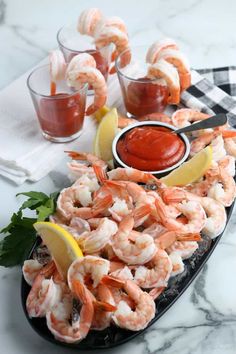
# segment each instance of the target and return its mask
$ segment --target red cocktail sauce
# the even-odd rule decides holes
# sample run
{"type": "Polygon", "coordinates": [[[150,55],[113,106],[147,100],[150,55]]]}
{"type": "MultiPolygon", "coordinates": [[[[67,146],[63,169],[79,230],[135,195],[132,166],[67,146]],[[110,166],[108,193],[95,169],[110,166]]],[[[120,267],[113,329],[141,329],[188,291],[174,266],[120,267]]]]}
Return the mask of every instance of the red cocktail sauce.
{"type": "Polygon", "coordinates": [[[176,134],[172,133],[170,129],[162,127],[146,126],[134,128],[127,132],[117,143],[117,152],[121,160],[128,166],[145,171],[160,171],[172,166],[178,162],[183,156],[185,152],[185,144],[181,138],[176,134]]]}
{"type": "Polygon", "coordinates": [[[39,122],[43,131],[50,135],[54,137],[64,137],[71,136],[83,128],[85,106],[86,100],[85,95],[75,94],[72,96],[65,93],[61,93],[59,94],[51,95],[50,99],[44,98],[41,99],[38,106],[37,111],[39,122]]]}

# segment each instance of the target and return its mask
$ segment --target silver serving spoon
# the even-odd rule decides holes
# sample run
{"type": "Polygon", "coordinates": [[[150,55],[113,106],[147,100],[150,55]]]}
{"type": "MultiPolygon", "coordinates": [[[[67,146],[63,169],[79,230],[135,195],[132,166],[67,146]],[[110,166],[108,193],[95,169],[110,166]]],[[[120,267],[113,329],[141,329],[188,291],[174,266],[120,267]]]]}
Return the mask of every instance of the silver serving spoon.
{"type": "Polygon", "coordinates": [[[201,121],[182,128],[172,131],[174,133],[182,133],[196,131],[198,130],[211,128],[221,126],[227,123],[227,118],[226,114],[221,113],[216,115],[201,121]]]}

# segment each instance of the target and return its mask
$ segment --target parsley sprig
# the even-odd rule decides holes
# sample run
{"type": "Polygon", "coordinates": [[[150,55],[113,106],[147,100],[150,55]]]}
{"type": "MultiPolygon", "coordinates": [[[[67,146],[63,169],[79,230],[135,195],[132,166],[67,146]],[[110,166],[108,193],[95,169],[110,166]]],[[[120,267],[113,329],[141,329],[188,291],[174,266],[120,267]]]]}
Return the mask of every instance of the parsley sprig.
{"type": "Polygon", "coordinates": [[[11,267],[20,264],[25,260],[36,239],[36,232],[32,225],[37,221],[43,221],[48,219],[49,215],[54,213],[56,206],[56,201],[58,196],[57,192],[53,193],[48,196],[45,193],[32,191],[18,194],[17,195],[25,195],[28,199],[23,203],[18,212],[12,215],[9,225],[8,225],[0,231],[2,233],[7,234],[0,243],[0,266],[11,267]],[[31,218],[23,215],[25,209],[35,210],[35,217],[31,218]]]}

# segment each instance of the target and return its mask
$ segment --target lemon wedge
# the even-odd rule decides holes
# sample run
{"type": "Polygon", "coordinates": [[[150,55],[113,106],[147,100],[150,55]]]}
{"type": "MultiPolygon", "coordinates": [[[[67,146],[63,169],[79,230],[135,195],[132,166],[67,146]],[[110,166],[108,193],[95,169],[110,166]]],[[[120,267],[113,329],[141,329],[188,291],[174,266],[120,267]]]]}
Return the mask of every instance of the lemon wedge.
{"type": "Polygon", "coordinates": [[[116,108],[113,108],[103,117],[98,127],[94,142],[94,151],[95,155],[105,161],[109,161],[113,159],[112,152],[112,143],[115,136],[118,130],[118,114],[116,108]]]}
{"type": "Polygon", "coordinates": [[[98,123],[101,122],[102,119],[106,114],[107,113],[110,111],[110,108],[106,106],[103,106],[94,113],[94,117],[98,123]]]}
{"type": "Polygon", "coordinates": [[[47,246],[51,255],[54,260],[61,275],[66,279],[68,269],[72,262],[76,259],[83,256],[83,254],[77,243],[71,234],[60,226],[56,224],[49,222],[36,222],[33,226],[42,239],[43,243],[47,246]]]}
{"type": "Polygon", "coordinates": [[[195,155],[191,159],[184,163],[166,176],[161,178],[161,181],[168,186],[183,186],[194,182],[201,178],[209,168],[212,162],[212,149],[210,145],[195,155]]]}

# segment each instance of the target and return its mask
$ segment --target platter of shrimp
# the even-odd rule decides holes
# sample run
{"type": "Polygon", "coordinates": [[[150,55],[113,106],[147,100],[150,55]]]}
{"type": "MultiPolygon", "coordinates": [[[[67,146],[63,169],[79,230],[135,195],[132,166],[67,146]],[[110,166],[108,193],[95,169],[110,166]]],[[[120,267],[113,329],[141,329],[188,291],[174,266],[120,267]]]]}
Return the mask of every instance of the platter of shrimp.
{"type": "MultiPolygon", "coordinates": [[[[196,277],[218,244],[231,215],[236,193],[234,176],[236,151],[234,138],[236,133],[226,125],[219,128],[195,132],[191,138],[190,159],[210,144],[212,153],[212,163],[200,180],[181,186],[168,186],[152,174],[133,168],[109,168],[106,162],[89,153],[67,152],[72,161],[68,162],[69,175],[73,185],[61,190],[58,197],[54,214],[49,217],[50,228],[66,236],[71,247],[64,259],[71,259],[62,273],[59,263],[39,236],[22,268],[23,273],[21,291],[24,312],[34,330],[48,341],[77,349],[105,349],[120,345],[140,334],[161,317],[182,294],[196,277]]],[[[165,79],[168,87],[168,104],[179,104],[180,93],[191,84],[190,69],[172,39],[150,46],[146,59],[150,65],[149,78],[165,79]]],[[[87,83],[94,89],[94,101],[86,114],[92,114],[106,103],[107,89],[105,79],[97,69],[95,61],[87,54],[80,54],[73,58],[67,68],[61,53],[55,51],[50,57],[52,84],[65,75],[70,86],[87,83]]],[[[94,10],[80,15],[79,31],[92,36],[97,26],[96,43],[98,47],[112,42],[116,48],[114,56],[127,49],[128,56],[125,60],[130,61],[129,41],[124,24],[116,18],[101,24],[101,14],[94,10]]],[[[136,120],[161,121],[179,129],[199,120],[209,118],[207,114],[184,108],[177,111],[170,117],[163,113],[147,114],[136,120]]],[[[118,126],[122,128],[136,121],[120,116],[118,126]]]]}
{"type": "MultiPolygon", "coordinates": [[[[55,343],[82,349],[110,348],[130,340],[146,329],[162,316],[187,288],[202,268],[219,241],[232,212],[235,194],[234,169],[234,159],[229,155],[222,156],[213,163],[206,173],[203,180],[184,187],[168,187],[151,174],[136,169],[118,168],[109,171],[106,163],[92,154],[69,152],[73,159],[68,165],[74,183],[61,191],[57,200],[56,212],[50,216],[50,222],[58,225],[71,234],[83,253],[83,257],[76,258],[69,267],[65,278],[62,278],[47,248],[38,239],[23,267],[22,290],[22,301],[25,313],[31,325],[41,336],[55,343]]],[[[220,135],[215,138],[213,133],[212,147],[216,145],[215,141],[220,135]]]]}

